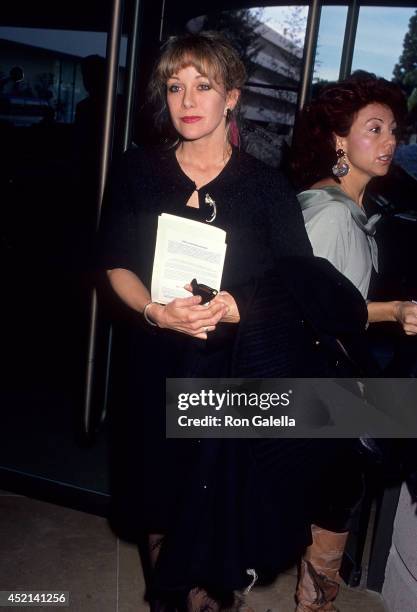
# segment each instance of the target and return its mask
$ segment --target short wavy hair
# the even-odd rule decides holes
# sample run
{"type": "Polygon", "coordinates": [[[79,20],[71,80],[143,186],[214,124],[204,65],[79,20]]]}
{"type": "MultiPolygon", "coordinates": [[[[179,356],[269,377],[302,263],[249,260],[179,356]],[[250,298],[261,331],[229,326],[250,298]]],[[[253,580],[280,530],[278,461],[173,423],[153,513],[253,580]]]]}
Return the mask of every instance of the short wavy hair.
{"type": "Polygon", "coordinates": [[[398,125],[403,123],[407,110],[405,97],[398,85],[385,79],[364,71],[357,71],[346,80],[326,85],[320,90],[316,98],[302,110],[297,123],[291,150],[290,168],[293,181],[298,188],[307,188],[316,182],[331,175],[331,168],[337,161],[335,146],[335,134],[342,137],[347,136],[358,112],[367,105],[373,103],[379,103],[390,108],[398,125]]]}
{"type": "MultiPolygon", "coordinates": [[[[193,65],[199,73],[208,77],[210,81],[222,87],[227,93],[234,89],[241,90],[246,80],[246,69],[236,50],[232,45],[222,34],[212,31],[204,31],[197,34],[187,34],[170,38],[164,46],[161,54],[154,68],[148,87],[150,101],[156,110],[154,117],[156,126],[167,136],[172,135],[173,129],[169,116],[166,99],[167,91],[167,80],[181,69],[193,65]]],[[[232,116],[228,114],[227,121],[231,120],[232,116]]]]}

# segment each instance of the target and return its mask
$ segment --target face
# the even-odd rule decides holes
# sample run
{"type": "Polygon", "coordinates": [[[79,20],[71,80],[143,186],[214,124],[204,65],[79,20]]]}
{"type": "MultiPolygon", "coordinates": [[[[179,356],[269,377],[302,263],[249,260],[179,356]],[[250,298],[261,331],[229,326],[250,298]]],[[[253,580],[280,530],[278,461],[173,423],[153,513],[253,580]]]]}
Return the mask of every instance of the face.
{"type": "Polygon", "coordinates": [[[207,76],[200,74],[194,66],[191,65],[181,69],[167,80],[167,102],[170,115],[173,124],[178,133],[186,140],[198,140],[218,137],[224,139],[226,131],[226,112],[227,108],[233,109],[237,101],[239,94],[237,90],[226,93],[223,86],[213,83],[207,76]]]}
{"type": "Polygon", "coordinates": [[[361,109],[357,114],[347,137],[336,137],[336,147],[341,148],[345,151],[350,168],[350,173],[360,175],[366,180],[376,176],[384,176],[388,171],[396,146],[396,138],[395,134],[396,124],[391,108],[378,103],[372,103],[361,109]]]}

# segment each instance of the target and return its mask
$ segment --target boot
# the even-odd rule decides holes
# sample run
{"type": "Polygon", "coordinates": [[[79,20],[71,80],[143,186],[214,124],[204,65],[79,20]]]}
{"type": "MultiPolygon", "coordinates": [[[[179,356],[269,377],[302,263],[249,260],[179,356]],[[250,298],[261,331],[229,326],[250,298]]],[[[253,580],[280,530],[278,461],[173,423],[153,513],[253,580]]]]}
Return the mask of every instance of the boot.
{"type": "Polygon", "coordinates": [[[306,550],[301,563],[299,579],[296,592],[297,607],[295,612],[311,612],[316,611],[337,612],[337,608],[332,603],[336,598],[339,591],[340,579],[339,573],[348,532],[339,533],[328,531],[312,524],[312,532],[313,542],[306,550]]]}

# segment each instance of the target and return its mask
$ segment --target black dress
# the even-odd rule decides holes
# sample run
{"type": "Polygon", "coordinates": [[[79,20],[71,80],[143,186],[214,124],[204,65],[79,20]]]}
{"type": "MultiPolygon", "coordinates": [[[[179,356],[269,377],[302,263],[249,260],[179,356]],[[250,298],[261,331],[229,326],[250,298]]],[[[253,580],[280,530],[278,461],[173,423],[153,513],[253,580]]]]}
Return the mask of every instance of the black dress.
{"type": "MultiPolygon", "coordinates": [[[[241,539],[247,535],[247,522],[242,532],[240,515],[252,496],[245,487],[247,469],[251,460],[251,451],[245,443],[231,445],[224,441],[165,440],[165,377],[226,376],[230,373],[230,362],[237,325],[220,325],[207,342],[169,331],[152,328],[143,324],[141,315],[134,315],[129,322],[123,343],[124,360],[116,399],[122,442],[118,447],[125,457],[123,472],[116,476],[125,480],[121,505],[135,533],[166,533],[155,576],[159,588],[165,590],[186,589],[203,582],[223,589],[240,588],[251,581],[245,573],[252,556],[253,545],[244,554],[241,539]]],[[[199,210],[185,206],[196,186],[181,170],[173,149],[134,149],[126,153],[112,173],[101,225],[101,261],[104,268],[124,268],[135,272],[146,286],[150,287],[158,215],[165,211],[204,222],[213,211],[204,201],[207,193],[216,202],[217,216],[213,223],[227,232],[227,250],[222,284],[237,300],[240,312],[244,310],[247,290],[282,258],[294,255],[312,256],[300,209],[292,189],[284,176],[241,151],[233,149],[231,158],[219,176],[199,190],[199,210]]],[[[308,521],[297,521],[301,515],[284,505],[281,517],[275,516],[271,507],[268,520],[274,529],[281,519],[284,525],[281,549],[273,550],[274,570],[281,569],[292,562],[309,541],[308,521]]]]}
{"type": "MultiPolygon", "coordinates": [[[[194,475],[189,480],[184,505],[162,549],[155,576],[159,587],[172,590],[196,584],[215,591],[246,586],[249,582],[247,571],[253,568],[262,582],[269,581],[299,558],[311,536],[310,524],[323,516],[329,505],[334,508],[334,496],[340,494],[353,467],[350,459],[356,441],[347,439],[232,439],[200,440],[194,459],[194,475]]],[[[356,367],[340,348],[340,339],[355,359],[359,351],[360,366],[368,368],[364,339],[367,311],[365,302],[355,287],[325,259],[306,257],[281,258],[267,276],[252,284],[246,294],[247,300],[234,342],[229,374],[238,378],[314,377],[357,376],[356,367]]],[[[315,417],[326,422],[329,416],[324,404],[318,402],[314,407],[315,417]]],[[[339,514],[344,510],[345,493],[338,502],[339,514]]]]}

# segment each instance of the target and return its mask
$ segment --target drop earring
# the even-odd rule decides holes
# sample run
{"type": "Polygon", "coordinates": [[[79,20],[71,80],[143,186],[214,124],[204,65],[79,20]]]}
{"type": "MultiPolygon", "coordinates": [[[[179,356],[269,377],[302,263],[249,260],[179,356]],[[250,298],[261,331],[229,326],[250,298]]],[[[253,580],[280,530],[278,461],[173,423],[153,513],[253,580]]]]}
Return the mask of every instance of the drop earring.
{"type": "Polygon", "coordinates": [[[332,166],[332,174],[338,178],[345,177],[348,173],[350,168],[347,162],[346,157],[345,151],[341,148],[336,150],[337,159],[337,163],[332,166]]]}

